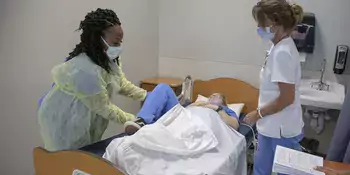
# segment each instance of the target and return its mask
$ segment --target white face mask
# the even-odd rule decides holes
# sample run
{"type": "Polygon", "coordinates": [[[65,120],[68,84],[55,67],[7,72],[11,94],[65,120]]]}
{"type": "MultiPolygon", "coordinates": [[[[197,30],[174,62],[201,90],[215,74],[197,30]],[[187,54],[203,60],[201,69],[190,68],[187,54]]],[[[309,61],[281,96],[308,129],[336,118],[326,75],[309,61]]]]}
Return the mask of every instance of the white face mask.
{"type": "Polygon", "coordinates": [[[106,52],[106,53],[110,59],[110,60],[114,60],[115,59],[120,55],[122,51],[122,47],[120,46],[110,46],[101,36],[101,38],[103,41],[108,47],[107,51],[106,52]]]}

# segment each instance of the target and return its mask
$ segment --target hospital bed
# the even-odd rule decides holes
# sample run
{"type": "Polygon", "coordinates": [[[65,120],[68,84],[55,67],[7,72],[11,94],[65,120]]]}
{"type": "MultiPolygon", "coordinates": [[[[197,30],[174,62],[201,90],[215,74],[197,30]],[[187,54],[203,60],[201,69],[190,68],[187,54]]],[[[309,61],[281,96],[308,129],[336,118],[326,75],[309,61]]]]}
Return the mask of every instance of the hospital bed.
{"type": "MultiPolygon", "coordinates": [[[[36,171],[36,175],[115,175],[122,175],[118,168],[108,161],[102,158],[105,149],[112,140],[119,137],[124,137],[126,134],[120,134],[118,135],[84,147],[79,150],[72,150],[53,152],[49,152],[40,147],[35,148],[33,153],[34,161],[34,166],[36,171]]],[[[198,95],[208,96],[213,93],[218,92],[226,95],[229,104],[236,103],[245,103],[240,118],[242,120],[245,114],[251,111],[256,110],[258,101],[258,89],[257,89],[249,84],[240,80],[229,78],[217,78],[205,81],[201,80],[196,80],[193,82],[192,93],[192,99],[196,99],[198,95]]],[[[238,131],[243,135],[244,135],[249,145],[254,139],[255,135],[254,133],[255,127],[250,127],[243,125],[241,125],[238,131]]]]}

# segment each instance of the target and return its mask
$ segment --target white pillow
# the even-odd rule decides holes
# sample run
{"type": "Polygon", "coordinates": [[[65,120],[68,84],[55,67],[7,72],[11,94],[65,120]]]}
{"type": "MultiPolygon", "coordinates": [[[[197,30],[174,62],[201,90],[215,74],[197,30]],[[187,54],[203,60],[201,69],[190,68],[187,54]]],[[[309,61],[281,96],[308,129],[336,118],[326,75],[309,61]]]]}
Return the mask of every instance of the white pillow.
{"type": "MultiPolygon", "coordinates": [[[[227,107],[235,112],[237,116],[240,116],[242,110],[244,106],[244,103],[235,103],[233,104],[228,104],[227,107]]],[[[208,98],[199,94],[197,97],[196,101],[195,102],[203,101],[204,102],[208,102],[209,100],[208,98]]]]}
{"type": "Polygon", "coordinates": [[[229,108],[235,112],[238,117],[239,117],[244,106],[244,103],[236,103],[234,104],[228,104],[228,108],[229,108]]]}
{"type": "Polygon", "coordinates": [[[194,102],[201,102],[199,101],[207,102],[210,100],[208,98],[201,95],[198,95],[196,101],[194,102]]]}

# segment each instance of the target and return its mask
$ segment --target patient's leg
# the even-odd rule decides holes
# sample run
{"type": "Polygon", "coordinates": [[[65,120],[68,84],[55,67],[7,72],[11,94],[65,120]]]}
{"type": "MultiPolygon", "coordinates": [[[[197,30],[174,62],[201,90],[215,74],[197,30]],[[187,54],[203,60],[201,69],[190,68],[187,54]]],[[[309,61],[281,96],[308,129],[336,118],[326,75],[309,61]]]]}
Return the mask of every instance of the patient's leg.
{"type": "Polygon", "coordinates": [[[137,115],[138,117],[133,121],[129,121],[124,124],[125,130],[125,132],[129,135],[134,134],[139,129],[143,126],[147,124],[151,124],[158,120],[159,118],[172,108],[179,103],[177,98],[175,94],[169,85],[164,84],[160,84],[156,86],[156,87],[153,91],[148,94],[146,99],[141,109],[137,115]]]}
{"type": "Polygon", "coordinates": [[[150,124],[155,122],[156,121],[163,115],[172,108],[179,103],[175,93],[174,92],[169,85],[164,84],[160,84],[155,87],[155,88],[147,97],[141,109],[137,115],[138,117],[142,118],[145,122],[146,124],[150,124]]]}

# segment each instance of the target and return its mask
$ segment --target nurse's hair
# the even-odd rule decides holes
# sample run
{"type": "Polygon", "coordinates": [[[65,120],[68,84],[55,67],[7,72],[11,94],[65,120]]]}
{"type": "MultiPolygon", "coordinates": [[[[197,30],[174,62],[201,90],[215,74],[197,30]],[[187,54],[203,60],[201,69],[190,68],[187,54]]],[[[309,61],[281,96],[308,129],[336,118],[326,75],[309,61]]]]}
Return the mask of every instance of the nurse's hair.
{"type": "Polygon", "coordinates": [[[252,12],[253,17],[257,22],[259,26],[264,27],[268,27],[270,26],[266,26],[268,21],[272,22],[277,25],[281,26],[285,27],[284,28],[287,32],[291,32],[295,28],[297,24],[301,23],[303,19],[303,10],[301,6],[294,4],[290,4],[285,0],[261,0],[253,7],[252,12]]]}
{"type": "Polygon", "coordinates": [[[95,11],[90,12],[86,15],[84,20],[80,22],[80,25],[78,29],[82,31],[80,38],[80,42],[69,55],[68,60],[72,59],[82,53],[86,53],[89,58],[90,58],[92,62],[101,67],[109,73],[111,70],[110,64],[110,60],[104,51],[104,45],[101,40],[101,36],[104,36],[104,30],[115,25],[121,25],[121,23],[115,12],[111,10],[107,9],[101,9],[99,8],[95,11]]]}

